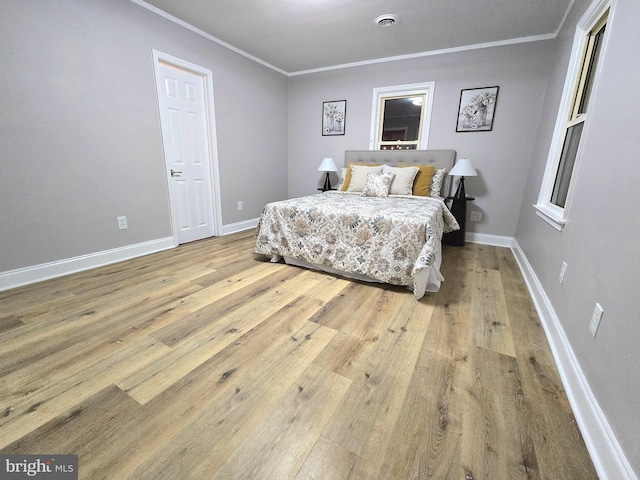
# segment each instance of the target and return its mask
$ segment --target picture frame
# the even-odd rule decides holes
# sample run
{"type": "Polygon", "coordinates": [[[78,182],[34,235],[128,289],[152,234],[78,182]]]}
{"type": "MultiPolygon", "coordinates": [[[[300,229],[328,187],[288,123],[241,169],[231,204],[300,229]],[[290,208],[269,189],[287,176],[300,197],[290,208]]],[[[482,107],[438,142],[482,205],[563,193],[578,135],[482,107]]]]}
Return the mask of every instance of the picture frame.
{"type": "Polygon", "coordinates": [[[456,127],[456,132],[468,132],[491,131],[493,126],[499,89],[498,85],[490,87],[486,87],[467,89],[461,90],[456,127]]]}
{"type": "Polygon", "coordinates": [[[345,135],[346,111],[346,100],[338,100],[336,101],[329,101],[323,102],[322,117],[322,135],[324,136],[345,135]]]}

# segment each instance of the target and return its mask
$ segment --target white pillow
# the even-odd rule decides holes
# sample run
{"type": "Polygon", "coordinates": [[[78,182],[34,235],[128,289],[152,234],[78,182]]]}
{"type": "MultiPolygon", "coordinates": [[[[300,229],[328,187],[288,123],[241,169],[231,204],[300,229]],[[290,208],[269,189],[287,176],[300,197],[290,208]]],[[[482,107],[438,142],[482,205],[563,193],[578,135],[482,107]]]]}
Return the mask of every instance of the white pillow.
{"type": "Polygon", "coordinates": [[[351,165],[351,178],[347,190],[349,192],[362,192],[366,184],[367,178],[367,174],[372,173],[381,173],[383,166],[369,166],[351,165]]]}
{"type": "Polygon", "coordinates": [[[366,184],[363,190],[363,196],[374,197],[388,197],[390,186],[394,177],[394,173],[384,172],[374,174],[371,173],[367,174],[367,179],[366,184]]]}
{"type": "Polygon", "coordinates": [[[398,195],[411,195],[414,181],[419,169],[420,168],[412,166],[402,167],[392,167],[384,163],[383,168],[383,172],[387,173],[391,173],[395,175],[390,186],[389,194],[398,195]]]}
{"type": "Polygon", "coordinates": [[[436,198],[441,196],[441,190],[443,181],[447,170],[445,167],[441,169],[437,169],[434,174],[432,178],[432,183],[430,187],[430,196],[436,198]]]}

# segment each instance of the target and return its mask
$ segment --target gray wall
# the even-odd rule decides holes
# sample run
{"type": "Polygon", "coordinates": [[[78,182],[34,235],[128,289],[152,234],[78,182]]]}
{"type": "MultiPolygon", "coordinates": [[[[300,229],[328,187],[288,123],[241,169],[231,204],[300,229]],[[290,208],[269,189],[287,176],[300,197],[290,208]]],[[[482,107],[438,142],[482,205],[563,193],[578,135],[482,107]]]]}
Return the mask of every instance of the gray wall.
{"type": "Polygon", "coordinates": [[[152,58],[152,48],[212,70],[213,74],[222,203],[222,222],[226,225],[257,218],[266,202],[287,197],[287,78],[177,25],[127,0],[67,0],[63,2],[4,0],[0,17],[0,106],[0,158],[3,164],[0,179],[0,272],[78,256],[171,236],[169,205],[152,58]],[[129,229],[118,231],[116,219],[120,215],[128,216],[129,229]],[[244,210],[237,211],[237,200],[243,200],[244,210]],[[285,112],[279,119],[273,112],[285,112]]]}
{"type": "Polygon", "coordinates": [[[640,472],[640,376],[638,370],[640,363],[640,303],[637,289],[640,282],[640,256],[636,245],[640,230],[635,203],[640,175],[640,157],[637,143],[640,106],[640,32],[636,26],[640,15],[640,1],[619,0],[607,26],[610,36],[601,67],[600,83],[593,96],[588,123],[584,135],[584,147],[580,165],[574,177],[574,193],[567,224],[561,234],[536,216],[531,205],[536,202],[544,171],[576,26],[589,2],[578,0],[558,40],[530,169],[519,217],[516,239],[528,258],[551,302],[593,392],[634,470],[640,472]],[[604,314],[597,337],[593,338],[587,329],[596,301],[602,305],[604,314]],[[563,285],[557,281],[562,261],[567,261],[568,267],[563,285]]]}
{"type": "Polygon", "coordinates": [[[317,169],[323,157],[332,156],[341,167],[345,149],[369,149],[373,88],[430,81],[436,81],[429,147],[435,149],[456,149],[459,158],[470,157],[479,173],[479,177],[467,178],[465,183],[467,194],[477,199],[469,205],[469,210],[481,210],[484,215],[481,223],[467,222],[469,232],[509,236],[514,235],[536,130],[549,66],[549,54],[554,43],[546,41],[427,57],[325,72],[291,78],[289,88],[289,196],[300,196],[312,193],[322,184],[323,176],[317,169]],[[500,86],[493,130],[489,132],[455,133],[461,89],[491,86],[500,86]],[[345,136],[321,136],[321,110],[323,101],[347,99],[345,136]]]}

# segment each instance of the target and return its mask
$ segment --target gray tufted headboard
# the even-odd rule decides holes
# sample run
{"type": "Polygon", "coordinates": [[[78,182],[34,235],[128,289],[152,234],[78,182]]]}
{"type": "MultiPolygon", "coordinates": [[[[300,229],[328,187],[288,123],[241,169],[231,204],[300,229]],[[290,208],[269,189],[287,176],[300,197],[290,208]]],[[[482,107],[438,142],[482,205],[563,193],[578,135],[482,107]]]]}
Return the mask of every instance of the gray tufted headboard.
{"type": "MultiPolygon", "coordinates": [[[[456,150],[347,150],[345,153],[344,166],[351,162],[358,163],[363,163],[386,164],[393,166],[404,164],[434,165],[435,169],[446,168],[448,172],[452,169],[456,156],[456,150]]],[[[442,191],[442,195],[447,197],[450,187],[450,177],[446,176],[442,191]]]]}

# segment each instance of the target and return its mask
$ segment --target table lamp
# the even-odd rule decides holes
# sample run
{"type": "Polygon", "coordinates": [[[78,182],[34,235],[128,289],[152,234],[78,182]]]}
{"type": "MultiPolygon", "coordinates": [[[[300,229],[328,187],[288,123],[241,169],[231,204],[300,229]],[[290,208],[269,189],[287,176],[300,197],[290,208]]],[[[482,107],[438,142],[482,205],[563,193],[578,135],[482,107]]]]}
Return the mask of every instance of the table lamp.
{"type": "Polygon", "coordinates": [[[318,169],[320,171],[326,172],[325,182],[322,188],[323,192],[331,189],[330,172],[337,172],[338,170],[333,158],[325,157],[322,162],[318,169]]]}
{"type": "Polygon", "coordinates": [[[477,176],[478,174],[472,163],[470,159],[466,158],[462,158],[457,161],[452,169],[449,173],[450,176],[461,176],[454,198],[457,199],[462,199],[466,198],[465,190],[464,185],[464,181],[465,177],[473,176],[477,176]]]}

